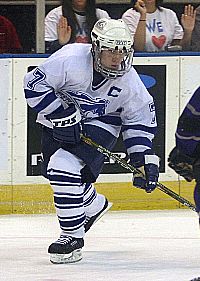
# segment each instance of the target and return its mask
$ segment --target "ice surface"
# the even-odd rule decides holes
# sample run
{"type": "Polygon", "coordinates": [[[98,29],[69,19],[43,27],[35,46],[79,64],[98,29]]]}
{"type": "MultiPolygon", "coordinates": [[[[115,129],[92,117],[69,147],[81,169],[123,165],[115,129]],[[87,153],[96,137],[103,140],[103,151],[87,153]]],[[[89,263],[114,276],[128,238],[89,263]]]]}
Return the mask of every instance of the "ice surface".
{"type": "Polygon", "coordinates": [[[0,281],[94,281],[188,281],[196,277],[200,277],[200,233],[197,214],[190,210],[173,210],[167,211],[139,211],[109,212],[99,221],[95,225],[87,234],[85,238],[85,246],[83,250],[83,261],[74,264],[56,265],[50,263],[47,248],[52,242],[58,238],[60,232],[57,220],[56,215],[12,215],[0,216],[0,281]]]}

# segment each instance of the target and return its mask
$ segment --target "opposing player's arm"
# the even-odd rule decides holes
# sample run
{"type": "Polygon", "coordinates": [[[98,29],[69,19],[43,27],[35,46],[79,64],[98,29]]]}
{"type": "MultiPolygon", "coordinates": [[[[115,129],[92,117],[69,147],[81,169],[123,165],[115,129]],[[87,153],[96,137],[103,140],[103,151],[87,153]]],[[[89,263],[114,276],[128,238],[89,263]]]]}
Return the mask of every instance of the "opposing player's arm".
{"type": "Polygon", "coordinates": [[[168,162],[169,167],[173,169],[179,175],[184,177],[187,181],[191,181],[195,178],[194,174],[194,170],[196,170],[197,165],[197,161],[199,157],[200,153],[199,146],[200,148],[200,88],[198,88],[193,95],[184,109],[183,112],[179,118],[178,122],[175,137],[176,135],[176,147],[172,149],[169,155],[168,162]]]}

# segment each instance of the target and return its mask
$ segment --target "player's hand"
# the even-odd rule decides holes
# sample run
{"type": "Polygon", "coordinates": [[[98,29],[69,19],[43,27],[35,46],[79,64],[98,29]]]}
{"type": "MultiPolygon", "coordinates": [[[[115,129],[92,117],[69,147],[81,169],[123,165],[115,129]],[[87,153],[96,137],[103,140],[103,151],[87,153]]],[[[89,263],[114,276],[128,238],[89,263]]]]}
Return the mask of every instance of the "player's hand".
{"type": "MultiPolygon", "coordinates": [[[[140,166],[139,169],[141,172],[141,174],[135,173],[133,175],[133,185],[136,187],[143,189],[148,193],[151,193],[156,187],[158,181],[159,173],[159,157],[156,155],[144,155],[143,163],[143,166],[140,166]]],[[[138,162],[137,165],[138,167],[138,162]]]]}
{"type": "Polygon", "coordinates": [[[192,32],[194,28],[196,15],[196,11],[192,5],[186,5],[184,9],[184,14],[182,14],[181,19],[181,23],[184,29],[184,31],[188,31],[192,32]]]}
{"type": "Polygon", "coordinates": [[[64,110],[60,113],[52,114],[47,115],[46,118],[51,121],[51,122],[53,126],[53,135],[54,139],[60,142],[69,144],[74,145],[80,143],[81,139],[80,140],[81,126],[81,122],[80,124],[81,118],[80,111],[76,108],[74,104],[71,104],[68,108],[64,110]]]}
{"type": "Polygon", "coordinates": [[[146,12],[147,12],[145,4],[143,0],[137,0],[137,1],[134,6],[135,10],[139,12],[141,15],[141,16],[144,15],[146,16],[146,12]]]}
{"type": "Polygon", "coordinates": [[[170,152],[168,160],[168,166],[174,170],[179,175],[184,177],[186,181],[190,182],[194,179],[193,170],[193,166],[195,159],[183,153],[176,147],[170,152]]]}
{"type": "Polygon", "coordinates": [[[67,19],[65,17],[61,16],[59,20],[59,22],[57,26],[57,30],[59,43],[60,45],[64,45],[68,43],[70,41],[71,35],[71,28],[68,24],[67,19]]]}

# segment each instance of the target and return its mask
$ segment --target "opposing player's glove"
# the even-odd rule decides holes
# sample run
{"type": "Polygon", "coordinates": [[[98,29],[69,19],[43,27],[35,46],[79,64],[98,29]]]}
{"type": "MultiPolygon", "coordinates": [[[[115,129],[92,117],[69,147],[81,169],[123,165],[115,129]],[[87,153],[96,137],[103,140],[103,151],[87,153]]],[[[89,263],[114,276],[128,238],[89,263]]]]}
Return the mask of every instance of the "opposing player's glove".
{"type": "Polygon", "coordinates": [[[46,118],[52,122],[53,126],[53,135],[54,139],[63,143],[65,143],[73,145],[78,144],[80,141],[81,125],[80,120],[81,122],[81,117],[80,112],[75,106],[74,104],[71,104],[68,108],[59,113],[46,115],[46,118]]]}
{"type": "Polygon", "coordinates": [[[193,165],[195,161],[195,159],[189,156],[184,154],[176,147],[170,152],[168,160],[168,166],[174,170],[179,175],[184,177],[186,181],[191,182],[194,178],[193,169],[193,165]]]}
{"type": "Polygon", "coordinates": [[[158,181],[159,173],[159,158],[157,155],[140,153],[142,154],[138,154],[139,156],[138,160],[134,163],[133,161],[133,165],[141,171],[141,174],[135,173],[133,173],[133,185],[139,188],[144,189],[147,193],[151,193],[156,187],[158,181]]]}

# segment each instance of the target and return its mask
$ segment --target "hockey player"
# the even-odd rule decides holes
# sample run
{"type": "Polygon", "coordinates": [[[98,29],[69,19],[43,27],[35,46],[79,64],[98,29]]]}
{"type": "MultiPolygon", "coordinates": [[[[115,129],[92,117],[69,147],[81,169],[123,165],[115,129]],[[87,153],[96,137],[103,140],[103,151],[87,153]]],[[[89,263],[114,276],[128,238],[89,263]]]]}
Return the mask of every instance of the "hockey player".
{"type": "Polygon", "coordinates": [[[179,175],[185,177],[186,181],[190,182],[195,178],[196,184],[194,190],[194,199],[196,207],[196,211],[200,214],[200,86],[195,92],[184,109],[183,112],[179,118],[176,133],[175,135],[176,139],[176,147],[171,151],[168,159],[169,163],[169,167],[175,170],[179,175]]]}
{"type": "Polygon", "coordinates": [[[51,56],[43,63],[34,70],[26,74],[24,88],[28,105],[38,112],[37,122],[43,124],[42,150],[44,158],[44,167],[47,167],[47,176],[54,192],[54,202],[61,230],[60,238],[49,246],[50,260],[54,263],[69,263],[78,261],[82,258],[81,249],[84,245],[84,234],[90,227],[109,207],[107,199],[102,195],[97,193],[94,187],[91,183],[95,182],[103,166],[104,156],[93,148],[81,141],[80,133],[84,134],[101,145],[109,149],[113,148],[122,128],[123,139],[132,164],[143,171],[143,176],[133,175],[133,184],[138,187],[150,192],[155,189],[159,174],[159,161],[152,148],[152,140],[156,131],[156,121],[155,108],[152,96],[147,91],[136,72],[132,67],[133,49],[132,37],[127,26],[122,20],[99,19],[91,31],[92,44],[68,44],[51,56]]]}

